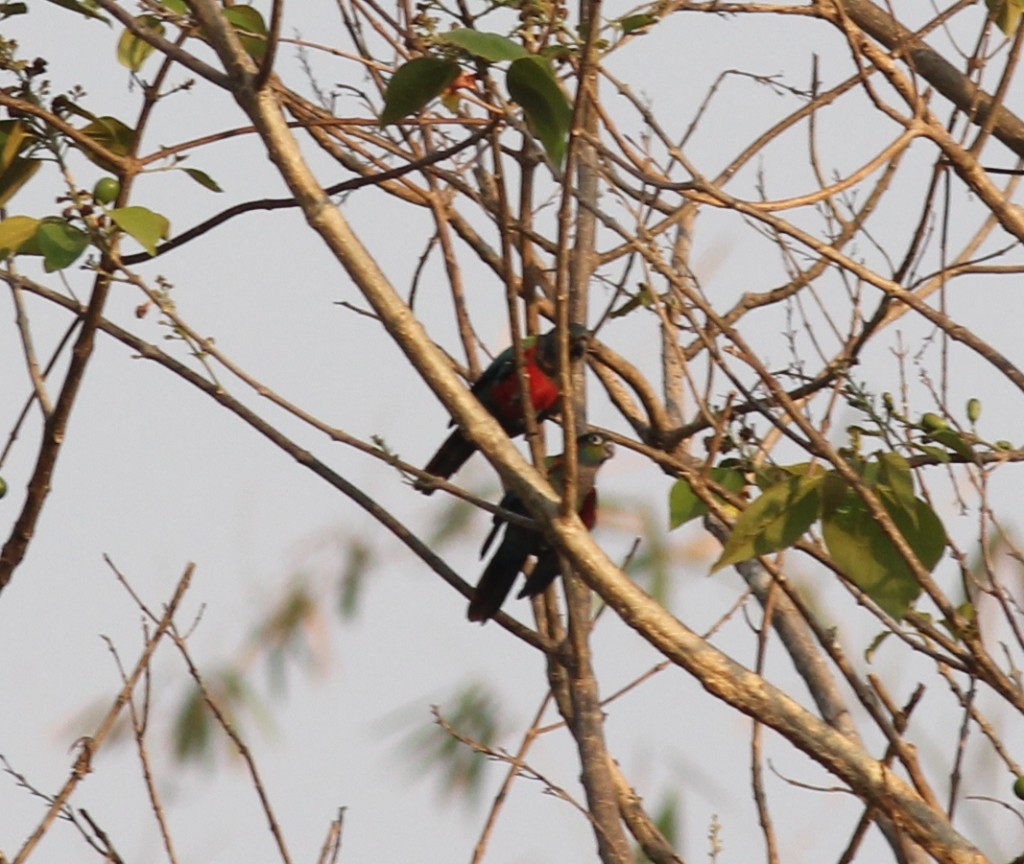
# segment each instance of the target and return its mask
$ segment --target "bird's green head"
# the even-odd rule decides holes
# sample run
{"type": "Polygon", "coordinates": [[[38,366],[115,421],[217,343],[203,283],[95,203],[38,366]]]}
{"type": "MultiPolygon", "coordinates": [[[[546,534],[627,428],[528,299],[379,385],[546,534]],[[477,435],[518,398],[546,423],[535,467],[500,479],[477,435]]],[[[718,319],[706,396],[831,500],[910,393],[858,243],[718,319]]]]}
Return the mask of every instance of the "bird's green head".
{"type": "Polygon", "coordinates": [[[615,448],[611,440],[603,433],[592,431],[579,436],[577,440],[577,448],[578,460],[581,464],[590,465],[599,465],[614,456],[615,448]]]}

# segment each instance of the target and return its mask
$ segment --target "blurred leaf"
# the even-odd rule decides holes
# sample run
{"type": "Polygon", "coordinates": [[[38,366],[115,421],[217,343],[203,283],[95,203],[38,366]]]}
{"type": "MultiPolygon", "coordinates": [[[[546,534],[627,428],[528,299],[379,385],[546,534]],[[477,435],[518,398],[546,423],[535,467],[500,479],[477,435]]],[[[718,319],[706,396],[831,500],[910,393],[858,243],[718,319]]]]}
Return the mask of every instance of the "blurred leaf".
{"type": "Polygon", "coordinates": [[[217,182],[206,173],[198,169],[192,168],[182,168],[184,172],[199,184],[211,191],[219,193],[224,191],[217,182]]]}
{"type": "Polygon", "coordinates": [[[13,216],[0,221],[0,258],[5,258],[20,251],[23,244],[35,235],[42,220],[26,216],[13,216]]]}
{"type": "MultiPolygon", "coordinates": [[[[126,28],[118,41],[117,56],[119,62],[134,72],[139,71],[146,60],[154,50],[154,46],[136,35],[126,28]]],[[[160,36],[164,35],[165,29],[160,19],[152,15],[140,15],[134,19],[140,26],[160,36]]]]}
{"type": "MultiPolygon", "coordinates": [[[[669,505],[669,530],[674,529],[693,519],[706,515],[709,509],[700,499],[687,480],[681,478],[671,487],[669,505]]],[[[730,492],[739,494],[746,484],[745,474],[737,469],[726,467],[715,467],[710,470],[709,476],[712,481],[730,492]]]]}
{"type": "Polygon", "coordinates": [[[302,580],[292,584],[256,632],[254,641],[258,648],[266,653],[270,683],[282,690],[286,682],[287,661],[291,659],[305,665],[311,665],[313,655],[310,646],[311,631],[319,613],[316,599],[311,596],[307,584],[302,580]]]}
{"type": "Polygon", "coordinates": [[[21,119],[0,121],[0,171],[4,171],[17,157],[24,150],[36,140],[26,125],[21,119]]]}
{"type": "Polygon", "coordinates": [[[46,219],[39,226],[34,235],[44,259],[44,269],[47,273],[64,269],[74,263],[91,242],[87,233],[63,220],[57,219],[46,219]]]}
{"type": "Polygon", "coordinates": [[[136,240],[152,255],[156,253],[156,246],[159,240],[167,238],[170,232],[170,224],[166,217],[141,206],[130,206],[111,210],[108,215],[117,226],[136,240]]]}
{"type": "Polygon", "coordinates": [[[865,661],[869,663],[873,662],[874,655],[888,637],[892,635],[892,630],[884,630],[877,634],[865,650],[864,655],[865,661]]]}
{"type": "Polygon", "coordinates": [[[909,462],[902,455],[892,452],[879,452],[877,456],[878,471],[877,476],[877,483],[887,488],[898,499],[906,504],[914,500],[913,476],[909,462]]]}
{"type": "Polygon", "coordinates": [[[340,580],[340,586],[338,608],[342,618],[347,620],[353,618],[356,613],[368,572],[375,562],[372,548],[367,543],[360,539],[352,539],[349,544],[344,568],[340,580]]]}
{"type": "Polygon", "coordinates": [[[809,528],[820,515],[822,501],[821,490],[824,477],[819,475],[794,476],[767,490],[744,510],[736,522],[719,559],[711,568],[712,573],[726,566],[787,548],[795,543],[809,528]]]}
{"type": "MultiPolygon", "coordinates": [[[[181,761],[205,762],[212,756],[218,722],[205,700],[201,689],[197,686],[192,686],[173,723],[172,736],[174,754],[181,761]]],[[[246,682],[244,674],[233,668],[228,668],[212,675],[204,676],[204,684],[218,710],[235,731],[239,731],[244,708],[259,719],[267,717],[258,699],[246,682]]],[[[223,742],[228,745],[229,739],[224,735],[223,742]]],[[[230,753],[235,752],[232,744],[230,753]]]]}
{"type": "MultiPolygon", "coordinates": [[[[446,796],[457,795],[468,802],[480,792],[484,768],[488,761],[484,756],[464,744],[435,722],[413,734],[406,742],[406,748],[419,756],[421,771],[431,770],[440,773],[440,785],[446,796]]],[[[455,695],[455,708],[443,707],[439,709],[441,716],[450,727],[469,740],[491,747],[499,736],[499,703],[491,691],[483,685],[474,683],[469,685],[455,695]]]]}
{"type": "Polygon", "coordinates": [[[0,17],[5,18],[27,13],[27,5],[22,2],[8,2],[6,3],[0,3],[0,17]]]}
{"type": "Polygon", "coordinates": [[[110,26],[108,19],[96,11],[95,4],[89,0],[47,0],[55,5],[73,11],[86,17],[102,21],[110,26]]]}
{"type": "Polygon", "coordinates": [[[615,23],[622,31],[624,35],[643,30],[658,22],[657,16],[651,14],[643,13],[628,15],[618,19],[615,23]]]}
{"type": "Polygon", "coordinates": [[[430,547],[438,547],[446,543],[463,532],[477,511],[476,507],[461,499],[452,497],[448,499],[438,513],[428,541],[430,547]]]}
{"type": "Polygon", "coordinates": [[[185,0],[155,0],[161,5],[173,14],[181,16],[189,16],[189,10],[185,0]]]}
{"type": "MultiPolygon", "coordinates": [[[[653,812],[653,822],[670,847],[674,847],[678,844],[680,837],[678,820],[679,802],[678,795],[674,792],[669,792],[653,812]]],[[[638,845],[635,852],[634,857],[636,864],[653,864],[652,860],[646,855],[638,845]]]]}
{"type": "Polygon", "coordinates": [[[926,436],[926,440],[934,441],[946,447],[951,451],[965,459],[972,462],[976,460],[976,454],[971,446],[960,433],[951,428],[931,432],[926,436]]]}
{"type": "Polygon", "coordinates": [[[517,59],[530,56],[528,51],[520,44],[506,37],[493,33],[485,33],[465,28],[461,28],[443,34],[438,37],[438,42],[456,46],[475,56],[490,62],[498,62],[517,59]]]}
{"type": "Polygon", "coordinates": [[[180,761],[202,761],[211,755],[212,717],[206,706],[201,690],[198,686],[191,688],[190,693],[178,712],[173,724],[172,735],[174,755],[180,761]]]}
{"type": "Polygon", "coordinates": [[[1019,26],[1021,15],[1024,10],[1019,0],[985,0],[990,13],[989,17],[1005,35],[1012,38],[1016,33],[1019,26]]]}
{"type": "Polygon", "coordinates": [[[557,80],[548,61],[537,56],[528,56],[514,61],[509,68],[506,81],[510,97],[522,107],[533,134],[538,138],[554,164],[560,168],[565,158],[572,119],[572,108],[557,80]]]}
{"type": "Polygon", "coordinates": [[[267,28],[262,15],[257,9],[251,6],[236,5],[227,7],[222,10],[225,18],[234,27],[245,50],[254,60],[260,61],[264,58],[267,48],[267,28]]]}
{"type": "Polygon", "coordinates": [[[461,70],[458,63],[433,57],[418,57],[400,66],[390,80],[385,95],[385,105],[379,121],[382,127],[398,122],[407,116],[421,110],[458,78],[461,70]]]}
{"type": "MultiPolygon", "coordinates": [[[[908,565],[871,515],[862,499],[850,488],[837,507],[826,506],[822,518],[823,536],[829,552],[837,566],[877,604],[896,619],[902,619],[921,590],[908,565]]],[[[945,547],[945,532],[941,522],[925,501],[915,498],[908,502],[898,498],[883,486],[874,489],[894,523],[926,570],[931,571],[940,560],[945,547]]]]}
{"type": "MultiPolygon", "coordinates": [[[[132,152],[135,142],[135,131],[116,118],[107,116],[97,117],[79,131],[112,153],[124,156],[132,152]]],[[[91,151],[86,147],[81,147],[82,151],[90,160],[104,169],[113,173],[117,173],[117,167],[91,151]]]]}
{"type": "Polygon", "coordinates": [[[649,285],[645,284],[641,284],[638,292],[616,309],[611,312],[609,318],[617,318],[622,317],[640,308],[648,308],[652,306],[654,302],[654,296],[649,285]]]}

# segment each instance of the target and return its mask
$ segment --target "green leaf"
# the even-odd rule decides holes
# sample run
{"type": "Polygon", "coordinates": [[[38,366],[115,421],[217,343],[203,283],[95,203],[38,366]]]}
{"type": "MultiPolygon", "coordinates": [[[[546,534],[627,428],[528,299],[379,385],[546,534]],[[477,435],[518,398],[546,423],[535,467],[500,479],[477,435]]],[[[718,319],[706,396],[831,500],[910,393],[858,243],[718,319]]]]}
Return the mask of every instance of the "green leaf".
{"type": "Polygon", "coordinates": [[[11,164],[4,168],[0,178],[0,207],[4,207],[17,192],[38,170],[41,166],[41,160],[18,157],[13,160],[11,164]]]}
{"type": "Polygon", "coordinates": [[[88,2],[88,0],[48,0],[53,4],[77,13],[87,17],[102,21],[110,26],[108,19],[96,11],[94,3],[88,2]]]}
{"type": "MultiPolygon", "coordinates": [[[[838,507],[825,509],[822,518],[823,538],[830,554],[837,566],[876,603],[894,618],[901,619],[922,590],[907,563],[871,515],[862,498],[849,488],[838,507]]],[[[941,522],[925,501],[915,498],[909,502],[898,498],[883,486],[875,490],[894,523],[926,570],[932,570],[941,558],[946,542],[945,532],[941,522]]]]}
{"type": "Polygon", "coordinates": [[[385,105],[379,121],[382,127],[398,122],[408,115],[418,112],[456,80],[461,71],[458,62],[432,57],[419,57],[400,66],[390,80],[385,95],[385,105]]]}
{"type": "Polygon", "coordinates": [[[156,252],[156,246],[159,241],[169,236],[170,230],[170,224],[166,217],[141,206],[129,206],[108,211],[110,218],[119,228],[139,242],[153,256],[156,252]]]}
{"type": "Polygon", "coordinates": [[[657,16],[645,13],[629,15],[619,19],[615,23],[622,31],[624,36],[634,32],[643,30],[658,22],[657,16]]]}
{"type": "Polygon", "coordinates": [[[90,243],[90,237],[86,232],[63,220],[57,219],[47,219],[42,222],[35,233],[34,237],[44,258],[44,268],[47,273],[64,269],[74,263],[90,243]]]}
{"type": "Polygon", "coordinates": [[[1021,5],[1013,0],[986,0],[986,4],[989,10],[991,19],[1005,35],[1012,38],[1019,27],[1022,10],[1021,5]]]}
{"type": "MultiPolygon", "coordinates": [[[[134,72],[138,72],[153,51],[155,47],[129,30],[125,29],[118,42],[117,55],[119,62],[134,72]]],[[[135,21],[143,28],[161,36],[165,33],[165,28],[159,19],[152,15],[136,16],[135,21]]]]}
{"type": "Polygon", "coordinates": [[[787,548],[795,543],[809,528],[819,516],[822,504],[821,491],[824,479],[822,475],[793,476],[765,491],[761,496],[748,506],[737,520],[718,560],[710,570],[714,572],[726,566],[787,548]]]}
{"type": "Polygon", "coordinates": [[[976,454],[971,446],[960,433],[950,428],[932,432],[927,436],[927,440],[934,441],[946,447],[953,452],[965,459],[972,462],[976,461],[976,454]]]}
{"type": "Polygon", "coordinates": [[[519,43],[495,33],[483,33],[465,28],[461,28],[438,36],[438,42],[456,46],[473,55],[490,62],[498,62],[517,59],[530,56],[529,52],[519,43]]]}
{"type": "Polygon", "coordinates": [[[158,3],[173,14],[181,16],[189,16],[189,10],[187,4],[182,0],[157,0],[158,3]]]}
{"type": "Polygon", "coordinates": [[[5,258],[19,252],[24,244],[35,235],[41,221],[35,218],[26,216],[13,216],[0,221],[0,258],[5,258]]]}
{"type": "Polygon", "coordinates": [[[267,29],[262,14],[252,6],[236,6],[228,7],[222,10],[226,19],[236,30],[243,47],[254,60],[259,61],[265,56],[267,48],[267,29]]]}
{"type": "Polygon", "coordinates": [[[902,455],[892,452],[880,452],[877,456],[878,471],[877,476],[877,483],[887,488],[898,499],[904,502],[914,501],[913,477],[909,463],[902,455]]]}
{"type": "Polygon", "coordinates": [[[182,168],[184,172],[199,184],[213,192],[222,192],[223,190],[217,183],[217,182],[206,173],[198,169],[192,168],[182,168]]]}
{"type": "MultiPolygon", "coordinates": [[[[124,156],[132,152],[135,142],[135,131],[116,118],[108,116],[96,118],[80,130],[85,135],[112,153],[124,156]]],[[[116,166],[109,164],[106,160],[83,147],[83,152],[90,160],[104,169],[116,173],[116,166]]]]}
{"type": "Polygon", "coordinates": [[[31,134],[23,121],[19,119],[0,121],[0,171],[12,163],[16,157],[37,139],[31,134]]]}
{"type": "MultiPolygon", "coordinates": [[[[707,506],[697,495],[688,481],[680,477],[670,491],[670,531],[696,518],[704,516],[708,511],[707,506]]],[[[710,470],[709,475],[713,482],[733,493],[740,493],[746,484],[745,474],[735,469],[726,467],[717,467],[710,470]]]]}
{"type": "Polygon", "coordinates": [[[892,631],[888,630],[884,630],[877,634],[865,650],[864,655],[865,662],[872,663],[875,654],[887,638],[892,635],[892,631]]]}
{"type": "Polygon", "coordinates": [[[511,98],[522,107],[533,134],[538,138],[554,164],[560,168],[564,161],[572,119],[572,108],[547,61],[534,55],[514,61],[510,66],[506,81],[511,98]]]}

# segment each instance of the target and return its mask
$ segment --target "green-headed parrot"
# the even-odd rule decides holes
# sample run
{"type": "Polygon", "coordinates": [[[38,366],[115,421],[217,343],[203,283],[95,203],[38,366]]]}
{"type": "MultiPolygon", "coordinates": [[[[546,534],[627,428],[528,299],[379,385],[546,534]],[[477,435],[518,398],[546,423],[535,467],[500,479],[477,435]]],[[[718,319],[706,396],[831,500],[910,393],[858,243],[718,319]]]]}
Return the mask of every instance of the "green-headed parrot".
{"type": "MultiPolygon", "coordinates": [[[[518,436],[526,430],[519,380],[516,370],[514,350],[510,346],[496,357],[472,386],[471,391],[510,437],[518,436]]],[[[558,330],[554,329],[544,334],[523,340],[523,361],[529,384],[530,397],[538,420],[543,420],[557,409],[561,396],[556,378],[558,363],[558,330]]],[[[443,479],[451,477],[478,448],[456,428],[426,465],[424,471],[443,479]]],[[[576,360],[585,352],[589,334],[583,326],[575,324],[570,327],[570,356],[576,360]]],[[[436,490],[428,481],[420,480],[414,486],[428,496],[436,490]]]]}
{"type": "MultiPolygon", "coordinates": [[[[469,620],[483,623],[496,614],[509,592],[517,576],[530,556],[535,556],[535,564],[522,589],[517,596],[521,598],[541,594],[560,572],[560,557],[541,531],[505,521],[496,513],[494,524],[481,549],[481,558],[488,551],[501,526],[505,525],[504,537],[480,578],[467,612],[469,620]]],[[[601,433],[591,432],[577,437],[577,512],[589,531],[596,522],[598,496],[595,483],[597,469],[614,454],[614,445],[601,433]]],[[[548,457],[546,463],[549,480],[558,492],[564,490],[564,454],[548,457]]],[[[512,491],[506,493],[499,505],[502,509],[525,516],[529,515],[527,508],[512,491]]]]}

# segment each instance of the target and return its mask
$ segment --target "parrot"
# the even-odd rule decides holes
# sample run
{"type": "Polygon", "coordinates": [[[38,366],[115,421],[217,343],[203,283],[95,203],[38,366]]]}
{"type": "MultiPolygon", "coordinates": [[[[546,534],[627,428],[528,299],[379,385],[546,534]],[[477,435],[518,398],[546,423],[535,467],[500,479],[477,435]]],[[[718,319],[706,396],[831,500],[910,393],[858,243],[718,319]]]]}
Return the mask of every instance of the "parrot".
{"type": "MultiPolygon", "coordinates": [[[[560,572],[560,558],[541,531],[509,522],[506,526],[502,541],[480,578],[467,612],[468,620],[484,623],[497,613],[529,556],[535,556],[535,564],[522,589],[517,596],[521,598],[541,594],[560,572]]],[[[597,500],[595,481],[598,468],[614,454],[614,446],[607,436],[598,432],[590,432],[577,437],[577,512],[586,527],[591,530],[596,522],[597,500]]],[[[562,492],[564,488],[564,453],[545,459],[549,480],[557,491],[562,492]]],[[[500,502],[500,508],[529,517],[529,512],[518,496],[509,490],[500,502]]],[[[486,554],[504,521],[497,513],[493,520],[493,526],[481,547],[481,558],[486,554]]]]}
{"type": "MultiPolygon", "coordinates": [[[[496,357],[472,386],[471,391],[510,436],[514,437],[525,432],[525,422],[513,347],[509,347],[496,357]]],[[[557,409],[561,397],[556,379],[558,362],[558,330],[553,329],[543,334],[523,340],[523,358],[530,391],[530,396],[538,421],[543,420],[557,409]]],[[[422,470],[443,479],[451,477],[478,448],[456,427],[422,470]]],[[[575,360],[584,355],[590,334],[583,325],[573,324],[570,328],[570,357],[575,360]]],[[[414,487],[428,496],[436,490],[429,481],[419,480],[414,487]]]]}

